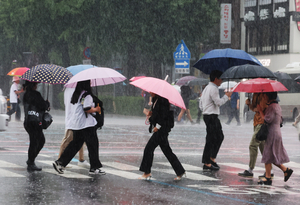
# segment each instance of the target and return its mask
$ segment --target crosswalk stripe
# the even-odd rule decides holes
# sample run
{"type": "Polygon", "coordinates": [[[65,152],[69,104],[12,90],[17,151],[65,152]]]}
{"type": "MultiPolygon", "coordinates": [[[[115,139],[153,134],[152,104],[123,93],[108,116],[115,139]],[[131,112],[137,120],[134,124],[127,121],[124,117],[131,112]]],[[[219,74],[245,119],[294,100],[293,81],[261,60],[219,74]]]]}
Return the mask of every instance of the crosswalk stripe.
{"type": "MultiPolygon", "coordinates": [[[[72,164],[68,164],[66,168],[66,170],[71,169],[85,169],[87,168],[80,167],[76,165],[72,164]]],[[[38,161],[38,162],[46,164],[51,166],[52,168],[53,165],[53,163],[52,165],[53,161],[39,160],[38,161]]]]}
{"type": "Polygon", "coordinates": [[[11,163],[1,160],[0,161],[0,167],[5,168],[22,168],[24,167],[11,163]]]}
{"type": "MultiPolygon", "coordinates": [[[[186,178],[188,179],[202,181],[208,180],[209,181],[215,181],[220,180],[212,177],[209,177],[204,175],[191,172],[186,171],[186,178]]],[[[166,163],[160,162],[155,163],[158,164],[169,167],[171,168],[167,170],[165,169],[151,169],[154,170],[170,174],[175,174],[170,164],[171,163],[164,162],[166,163]]],[[[186,164],[182,164],[183,166],[186,170],[195,171],[203,170],[202,168],[195,166],[186,164]]]]}
{"type": "Polygon", "coordinates": [[[0,168],[0,174],[1,172],[0,177],[0,178],[9,177],[26,177],[23,175],[17,174],[13,172],[5,170],[0,168]]]}
{"type": "Polygon", "coordinates": [[[115,168],[120,170],[133,171],[139,170],[139,168],[135,166],[130,165],[118,162],[102,162],[103,165],[115,168]]]}
{"type": "MultiPolygon", "coordinates": [[[[107,168],[103,169],[106,173],[118,176],[123,178],[132,179],[137,179],[143,174],[138,174],[131,172],[126,172],[128,171],[119,170],[110,168],[107,168]]],[[[153,178],[151,178],[151,180],[156,180],[153,178]]]]}

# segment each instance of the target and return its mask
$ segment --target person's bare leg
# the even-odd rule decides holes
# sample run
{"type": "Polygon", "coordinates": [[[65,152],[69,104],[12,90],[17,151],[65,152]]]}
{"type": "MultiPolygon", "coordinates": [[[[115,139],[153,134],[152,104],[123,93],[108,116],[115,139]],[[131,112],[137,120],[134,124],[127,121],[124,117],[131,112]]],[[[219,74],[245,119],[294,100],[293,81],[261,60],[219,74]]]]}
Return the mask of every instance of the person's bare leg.
{"type": "Polygon", "coordinates": [[[190,110],[188,109],[186,110],[187,118],[191,121],[189,122],[193,122],[193,121],[190,114],[190,110]]]}
{"type": "Polygon", "coordinates": [[[182,109],[181,110],[181,111],[179,115],[178,116],[178,121],[179,123],[181,119],[186,110],[182,109]]]}

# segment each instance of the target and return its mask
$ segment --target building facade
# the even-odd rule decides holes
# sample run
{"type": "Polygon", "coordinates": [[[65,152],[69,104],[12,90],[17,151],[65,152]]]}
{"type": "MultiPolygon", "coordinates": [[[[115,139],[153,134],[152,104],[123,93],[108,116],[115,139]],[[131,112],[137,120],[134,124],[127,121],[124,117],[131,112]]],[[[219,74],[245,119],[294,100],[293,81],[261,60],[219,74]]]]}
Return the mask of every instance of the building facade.
{"type": "Polygon", "coordinates": [[[300,62],[300,19],[296,19],[295,14],[296,11],[300,12],[300,0],[241,0],[240,9],[242,22],[241,23],[241,49],[257,57],[264,65],[274,72],[285,67],[288,64],[295,62],[300,62]]]}

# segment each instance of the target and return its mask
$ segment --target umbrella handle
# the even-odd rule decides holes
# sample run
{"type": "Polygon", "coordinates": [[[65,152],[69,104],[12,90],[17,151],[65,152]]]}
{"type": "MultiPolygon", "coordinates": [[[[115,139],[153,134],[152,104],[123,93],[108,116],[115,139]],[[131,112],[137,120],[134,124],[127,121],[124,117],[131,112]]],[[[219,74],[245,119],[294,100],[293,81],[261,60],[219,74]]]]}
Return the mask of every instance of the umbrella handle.
{"type": "Polygon", "coordinates": [[[149,117],[146,117],[145,124],[145,125],[149,125],[150,124],[149,119],[149,117]]]}

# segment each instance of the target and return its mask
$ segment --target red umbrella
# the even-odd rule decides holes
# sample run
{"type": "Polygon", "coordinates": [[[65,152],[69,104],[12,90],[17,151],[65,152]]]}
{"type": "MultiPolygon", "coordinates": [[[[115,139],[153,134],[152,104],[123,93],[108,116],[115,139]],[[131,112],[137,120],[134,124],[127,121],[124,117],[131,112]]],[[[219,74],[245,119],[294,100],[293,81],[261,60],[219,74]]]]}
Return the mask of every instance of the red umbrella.
{"type": "Polygon", "coordinates": [[[170,84],[167,81],[156,78],[150,77],[144,77],[129,83],[131,84],[146,91],[150,93],[151,92],[156,94],[169,100],[170,103],[181,108],[186,109],[184,102],[179,92],[170,84]]]}
{"type": "Polygon", "coordinates": [[[283,84],[278,81],[271,80],[263,78],[254,78],[256,79],[246,80],[248,81],[243,81],[239,83],[233,88],[233,92],[242,92],[251,93],[268,92],[287,91],[289,90],[283,85],[283,84]]]}
{"type": "Polygon", "coordinates": [[[29,70],[29,68],[25,67],[18,67],[16,68],[15,68],[8,73],[7,75],[12,76],[16,76],[21,77],[25,72],[29,70]]]}

